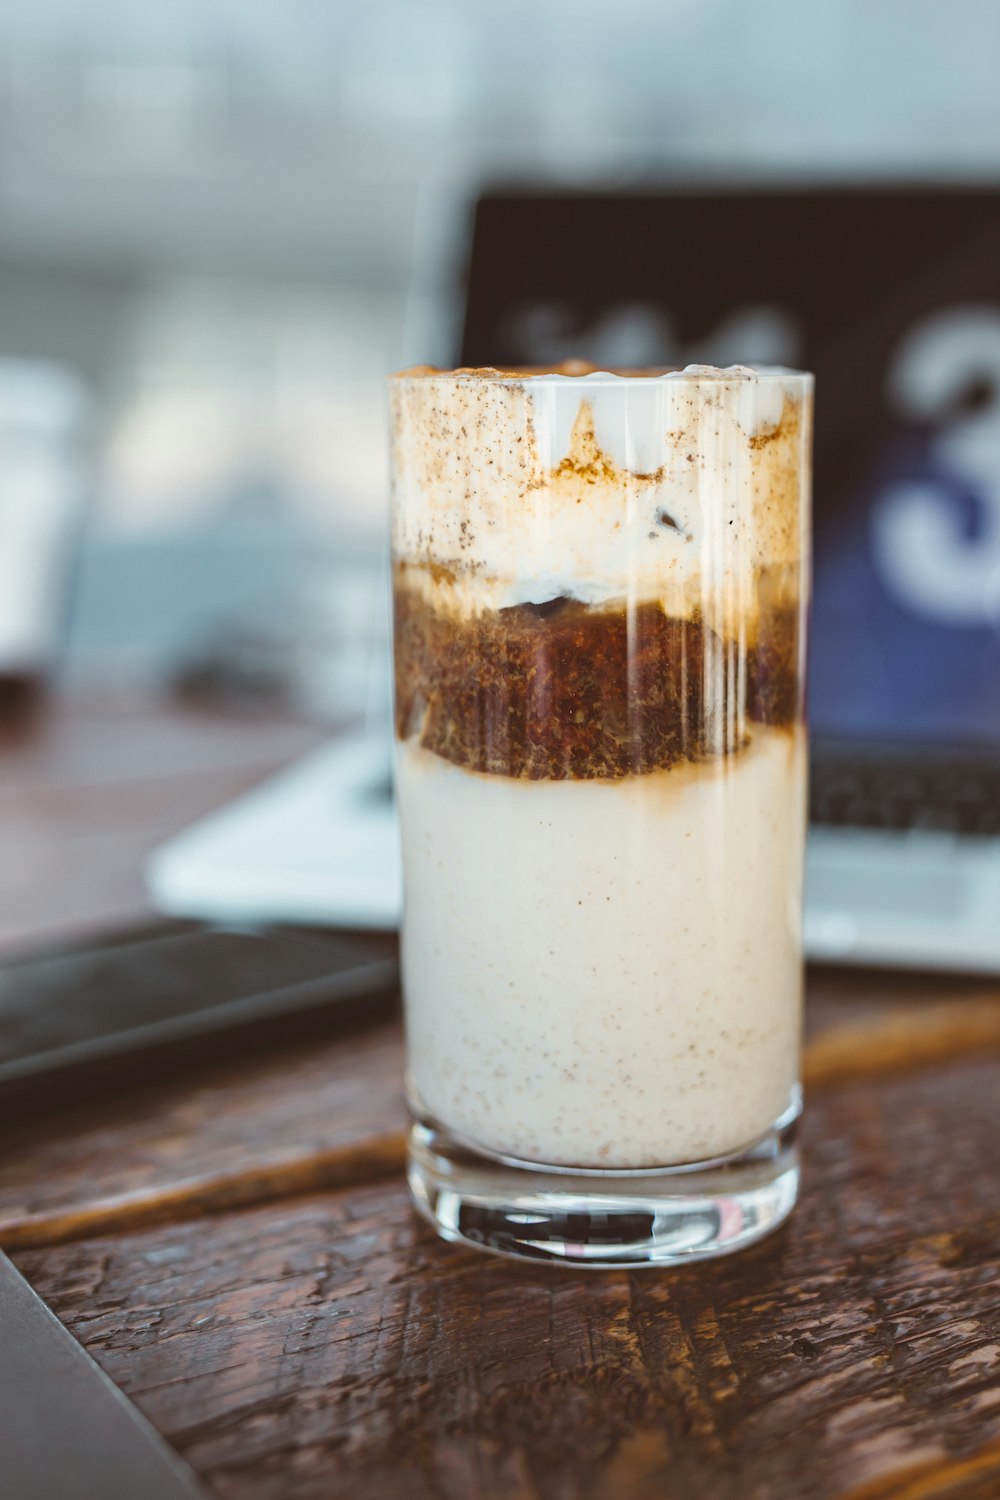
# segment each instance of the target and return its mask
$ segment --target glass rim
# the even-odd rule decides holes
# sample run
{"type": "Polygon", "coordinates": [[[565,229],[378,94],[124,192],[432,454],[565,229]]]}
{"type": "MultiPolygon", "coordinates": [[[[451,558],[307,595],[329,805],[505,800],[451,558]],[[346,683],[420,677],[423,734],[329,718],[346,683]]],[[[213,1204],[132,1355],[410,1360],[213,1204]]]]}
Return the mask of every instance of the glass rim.
{"type": "Polygon", "coordinates": [[[504,367],[476,366],[445,368],[423,365],[406,368],[387,376],[390,385],[414,385],[424,382],[442,381],[454,384],[480,382],[491,386],[561,385],[628,387],[671,386],[675,385],[752,384],[795,386],[804,392],[814,386],[813,372],[777,365],[734,365],[723,367],[706,365],[606,368],[577,361],[568,361],[561,365],[504,367]]]}

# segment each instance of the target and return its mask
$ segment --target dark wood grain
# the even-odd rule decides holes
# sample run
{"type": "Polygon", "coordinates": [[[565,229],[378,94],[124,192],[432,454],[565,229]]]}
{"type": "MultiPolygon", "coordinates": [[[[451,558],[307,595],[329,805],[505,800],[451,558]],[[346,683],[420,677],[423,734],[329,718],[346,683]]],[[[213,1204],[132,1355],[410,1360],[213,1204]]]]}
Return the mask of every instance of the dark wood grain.
{"type": "MultiPolygon", "coordinates": [[[[957,988],[950,999],[900,1002],[898,992],[892,1003],[856,1007],[842,999],[839,1004],[821,1003],[818,996],[809,1008],[809,1024],[803,1062],[803,1077],[807,1089],[829,1088],[865,1077],[875,1080],[886,1075],[941,1065],[954,1058],[985,1052],[1000,1052],[1000,986],[993,986],[973,995],[957,988]]],[[[842,980],[847,995],[851,994],[848,985],[842,980]]]]}
{"type": "MultiPolygon", "coordinates": [[[[184,1069],[183,1073],[142,1077],[79,1103],[23,1118],[2,1118],[5,1148],[0,1158],[0,1246],[10,1250],[240,1206],[375,1176],[403,1166],[406,1117],[402,1094],[403,1044],[398,1024],[380,1024],[342,1037],[316,1037],[263,1056],[243,1054],[184,1069]]],[[[820,987],[811,1009],[803,1076],[811,1093],[864,1075],[873,1079],[987,1050],[1000,1053],[1000,994],[959,991],[955,999],[898,1005],[898,994],[877,978],[855,1004],[835,1003],[820,987]]]]}
{"type": "Polygon", "coordinates": [[[987,1059],[819,1092],[809,1116],[805,1192],[790,1225],[770,1243],[740,1257],[678,1272],[592,1274],[521,1268],[442,1245],[411,1214],[402,1185],[386,1182],[136,1233],[22,1253],[17,1262],[68,1325],[223,1497],[424,1499],[475,1496],[768,1500],[772,1497],[966,1497],[1000,1493],[1000,1179],[995,1114],[1000,1065],[987,1059]]]}
{"type": "Polygon", "coordinates": [[[122,1084],[116,1095],[105,1091],[72,1106],[3,1121],[4,1150],[0,1155],[0,1245],[7,1249],[70,1238],[123,1226],[261,1201],[309,1188],[351,1181],[401,1166],[404,1151],[403,1056],[399,1023],[385,1022],[341,1036],[313,1037],[263,1055],[246,1054],[122,1084]]]}
{"type": "MultiPolygon", "coordinates": [[[[1000,1091],[1000,986],[970,980],[823,970],[809,976],[805,1194],[789,1225],[769,1243],[737,1258],[679,1272],[592,1275],[511,1265],[444,1246],[411,1213],[403,1186],[402,1040],[396,1023],[203,1057],[179,1070],[142,1071],[101,1092],[0,1119],[0,1240],[81,1340],[227,1500],[366,1499],[724,1500],[995,1500],[1000,1493],[1000,1150],[994,1116],[1000,1091]]],[[[127,703],[59,706],[41,730],[0,749],[0,948],[147,913],[140,862],[157,840],[245,787],[320,737],[309,725],[264,724],[127,703]]]]}

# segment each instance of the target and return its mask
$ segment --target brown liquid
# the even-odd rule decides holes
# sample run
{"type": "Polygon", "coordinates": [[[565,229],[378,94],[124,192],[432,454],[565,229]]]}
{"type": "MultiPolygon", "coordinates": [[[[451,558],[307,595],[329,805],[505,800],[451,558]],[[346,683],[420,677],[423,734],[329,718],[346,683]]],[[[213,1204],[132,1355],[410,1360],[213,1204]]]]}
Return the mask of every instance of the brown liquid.
{"type": "Polygon", "coordinates": [[[458,765],[488,774],[531,779],[619,778],[740,751],[748,740],[748,721],[790,727],[800,712],[798,611],[786,601],[763,616],[753,647],[722,639],[697,619],[674,619],[653,601],[628,609],[592,608],[562,597],[542,605],[521,605],[462,619],[437,611],[397,573],[395,596],[396,729],[401,740],[415,736],[425,748],[458,765]]]}

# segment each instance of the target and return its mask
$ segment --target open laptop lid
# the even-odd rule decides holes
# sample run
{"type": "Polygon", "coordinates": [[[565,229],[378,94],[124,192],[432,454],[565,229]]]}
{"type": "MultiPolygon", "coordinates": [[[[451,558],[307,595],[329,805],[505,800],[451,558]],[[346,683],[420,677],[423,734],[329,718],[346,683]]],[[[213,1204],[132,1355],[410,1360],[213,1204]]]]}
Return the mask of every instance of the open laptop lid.
{"type": "Polygon", "coordinates": [[[817,736],[859,741],[1000,748],[1000,192],[982,189],[857,189],[673,192],[637,194],[495,192],[481,198],[474,217],[461,357],[462,364],[533,364],[579,355],[600,364],[777,363],[809,368],[817,375],[815,474],[815,575],[809,713],[817,736]]]}

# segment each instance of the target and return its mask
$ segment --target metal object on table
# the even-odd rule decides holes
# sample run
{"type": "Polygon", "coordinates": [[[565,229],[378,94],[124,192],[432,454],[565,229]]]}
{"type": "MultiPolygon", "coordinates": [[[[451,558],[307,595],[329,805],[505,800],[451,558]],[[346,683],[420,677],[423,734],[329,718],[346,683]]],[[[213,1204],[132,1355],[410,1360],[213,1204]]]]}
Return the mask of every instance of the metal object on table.
{"type": "Polygon", "coordinates": [[[136,1500],[206,1500],[206,1492],[186,1463],[178,1457],[60,1323],[5,1256],[0,1254],[0,1463],[0,1494],[13,1500],[136,1500]]]}

